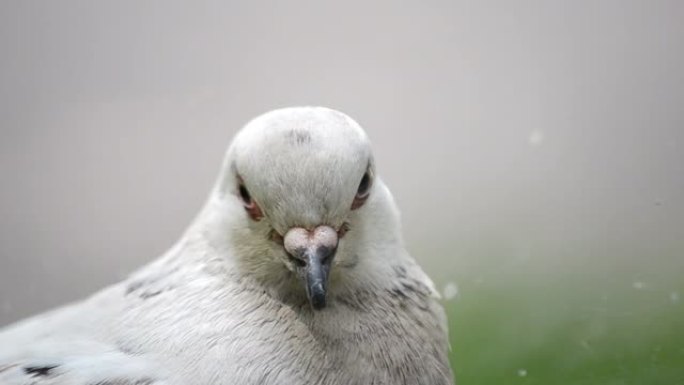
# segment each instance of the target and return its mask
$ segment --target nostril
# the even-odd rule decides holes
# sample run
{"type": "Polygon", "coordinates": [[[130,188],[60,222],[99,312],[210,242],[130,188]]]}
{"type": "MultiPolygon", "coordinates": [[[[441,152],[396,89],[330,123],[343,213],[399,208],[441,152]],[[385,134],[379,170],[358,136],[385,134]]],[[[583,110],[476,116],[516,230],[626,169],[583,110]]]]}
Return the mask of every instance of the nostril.
{"type": "Polygon", "coordinates": [[[295,257],[293,256],[289,253],[287,253],[287,255],[290,261],[296,266],[301,267],[305,267],[306,265],[306,261],[303,260],[295,257]]]}
{"type": "Polygon", "coordinates": [[[322,265],[326,266],[329,265],[332,259],[332,255],[327,255],[321,260],[322,265]]]}
{"type": "Polygon", "coordinates": [[[318,250],[318,254],[322,256],[321,260],[321,264],[325,265],[329,265],[333,258],[335,254],[335,249],[331,249],[327,247],[323,246],[320,246],[318,250]]]}

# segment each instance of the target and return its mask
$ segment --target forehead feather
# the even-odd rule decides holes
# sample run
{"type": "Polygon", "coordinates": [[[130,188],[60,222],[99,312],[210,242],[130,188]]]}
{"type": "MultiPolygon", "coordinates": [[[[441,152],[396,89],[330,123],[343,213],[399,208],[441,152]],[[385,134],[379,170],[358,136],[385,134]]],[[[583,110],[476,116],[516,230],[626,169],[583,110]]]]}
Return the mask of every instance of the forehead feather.
{"type": "Polygon", "coordinates": [[[280,152],[291,151],[297,147],[304,147],[308,150],[331,150],[337,148],[341,150],[353,150],[364,146],[368,141],[364,132],[356,122],[346,115],[337,111],[321,107],[298,107],[275,110],[264,114],[250,121],[240,132],[234,142],[234,147],[239,156],[248,151],[258,148],[263,151],[280,152]]]}
{"type": "Polygon", "coordinates": [[[232,147],[234,167],[257,198],[261,199],[271,215],[284,216],[300,215],[309,218],[300,218],[304,222],[326,220],[332,218],[320,218],[319,214],[334,216],[345,211],[371,158],[369,141],[359,125],[343,113],[325,108],[302,107],[277,110],[265,114],[249,122],[237,136],[232,147]]]}
{"type": "Polygon", "coordinates": [[[233,144],[236,165],[238,169],[247,171],[254,166],[271,167],[284,166],[292,162],[301,167],[313,162],[321,166],[331,162],[351,165],[356,161],[367,162],[371,154],[366,134],[356,122],[341,112],[321,107],[300,107],[275,110],[262,115],[249,122],[238,135],[233,144]]]}

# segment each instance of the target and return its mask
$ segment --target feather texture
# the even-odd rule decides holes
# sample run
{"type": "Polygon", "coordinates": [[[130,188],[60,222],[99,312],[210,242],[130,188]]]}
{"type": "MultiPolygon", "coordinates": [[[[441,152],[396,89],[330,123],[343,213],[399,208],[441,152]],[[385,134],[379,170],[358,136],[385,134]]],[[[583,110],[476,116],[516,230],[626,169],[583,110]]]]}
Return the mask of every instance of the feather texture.
{"type": "Polygon", "coordinates": [[[310,384],[331,385],[406,384],[445,385],[453,383],[447,355],[448,347],[445,315],[431,281],[406,251],[401,240],[398,210],[387,187],[378,177],[363,208],[350,210],[358,184],[367,167],[374,167],[367,135],[353,120],[334,110],[307,107],[273,111],[251,122],[239,133],[229,150],[217,183],[201,213],[173,249],[123,281],[84,300],[0,330],[0,384],[145,385],[204,384],[310,384]],[[287,255],[270,234],[292,227],[319,224],[345,227],[331,270],[327,307],[319,311],[313,310],[299,281],[288,265],[287,255]],[[244,211],[236,180],[243,179],[266,218],[256,221],[244,211]]]}

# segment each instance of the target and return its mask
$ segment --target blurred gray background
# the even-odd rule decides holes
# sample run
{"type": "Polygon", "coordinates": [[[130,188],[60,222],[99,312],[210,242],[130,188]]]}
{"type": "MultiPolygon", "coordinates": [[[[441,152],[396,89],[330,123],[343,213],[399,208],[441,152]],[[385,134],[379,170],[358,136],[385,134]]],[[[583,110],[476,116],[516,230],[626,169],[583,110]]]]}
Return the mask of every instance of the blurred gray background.
{"type": "Polygon", "coordinates": [[[394,193],[402,210],[408,247],[441,287],[450,282],[460,288],[490,280],[549,283],[564,275],[580,289],[586,280],[609,281],[626,290],[654,289],[664,302],[679,302],[679,281],[684,273],[684,1],[520,1],[342,2],[332,5],[319,2],[1,1],[0,7],[0,326],[80,297],[121,278],[166,250],[181,233],[205,200],[231,136],[249,119],[272,108],[295,105],[325,105],[346,112],[366,128],[374,144],[379,171],[394,193]]]}

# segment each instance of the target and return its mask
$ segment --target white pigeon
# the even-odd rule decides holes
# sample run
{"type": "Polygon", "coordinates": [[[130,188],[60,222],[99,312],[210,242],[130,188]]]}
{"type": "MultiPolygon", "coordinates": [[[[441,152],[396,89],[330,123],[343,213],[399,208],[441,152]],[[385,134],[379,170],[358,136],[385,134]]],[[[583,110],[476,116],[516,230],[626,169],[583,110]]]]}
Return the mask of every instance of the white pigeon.
{"type": "Polygon", "coordinates": [[[387,187],[376,174],[369,140],[360,126],[343,113],[320,107],[299,107],[272,111],[254,119],[237,134],[227,153],[221,172],[206,204],[188,230],[171,250],[121,283],[106,288],[86,300],[35,317],[0,330],[0,384],[145,385],[319,384],[324,385],[431,385],[454,384],[449,364],[446,317],[433,284],[405,249],[402,240],[398,210],[387,187]]]}

